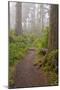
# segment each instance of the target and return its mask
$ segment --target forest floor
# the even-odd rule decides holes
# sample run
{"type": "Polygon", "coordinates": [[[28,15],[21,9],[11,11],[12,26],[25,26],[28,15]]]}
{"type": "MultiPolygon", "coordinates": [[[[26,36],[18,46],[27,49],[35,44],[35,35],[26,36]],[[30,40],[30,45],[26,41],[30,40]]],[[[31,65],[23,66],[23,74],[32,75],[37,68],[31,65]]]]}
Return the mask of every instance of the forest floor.
{"type": "Polygon", "coordinates": [[[15,79],[15,83],[14,88],[22,88],[29,87],[33,87],[36,86],[34,87],[41,86],[39,87],[44,86],[48,86],[47,77],[41,69],[37,69],[33,64],[33,63],[35,59],[36,52],[35,49],[30,49],[32,50],[29,50],[27,55],[25,56],[24,60],[21,61],[23,62],[18,63],[16,66],[15,79]]]}

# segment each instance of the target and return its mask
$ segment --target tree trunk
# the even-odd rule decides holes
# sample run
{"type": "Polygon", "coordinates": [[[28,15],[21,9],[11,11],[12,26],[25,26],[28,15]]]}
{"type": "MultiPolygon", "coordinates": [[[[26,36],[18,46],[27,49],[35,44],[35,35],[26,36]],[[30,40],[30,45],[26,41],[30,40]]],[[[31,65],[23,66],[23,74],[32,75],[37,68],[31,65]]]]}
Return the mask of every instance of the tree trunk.
{"type": "Polygon", "coordinates": [[[50,26],[49,37],[48,41],[49,39],[48,43],[48,46],[49,50],[57,49],[58,47],[58,5],[51,5],[50,18],[50,26]]]}
{"type": "Polygon", "coordinates": [[[16,7],[16,34],[19,35],[22,33],[22,3],[21,2],[17,2],[16,7]]]}
{"type": "Polygon", "coordinates": [[[40,26],[42,31],[44,28],[44,22],[43,21],[44,17],[43,12],[44,12],[43,8],[43,4],[41,4],[40,7],[40,21],[41,19],[40,26]]]}

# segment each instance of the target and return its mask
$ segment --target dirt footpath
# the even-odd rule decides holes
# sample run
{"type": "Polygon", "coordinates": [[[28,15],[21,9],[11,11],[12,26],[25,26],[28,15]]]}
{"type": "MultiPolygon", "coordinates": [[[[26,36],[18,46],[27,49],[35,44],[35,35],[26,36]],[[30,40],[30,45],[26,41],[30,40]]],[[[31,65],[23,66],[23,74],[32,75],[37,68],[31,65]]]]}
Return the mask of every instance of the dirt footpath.
{"type": "Polygon", "coordinates": [[[15,80],[15,84],[14,88],[19,88],[32,87],[36,86],[34,87],[39,86],[41,87],[42,86],[46,86],[47,84],[47,79],[43,72],[40,70],[38,70],[34,65],[33,67],[33,62],[35,58],[36,52],[35,54],[35,50],[29,50],[28,54],[25,56],[24,60],[22,60],[22,62],[18,64],[17,63],[16,69],[15,80]]]}

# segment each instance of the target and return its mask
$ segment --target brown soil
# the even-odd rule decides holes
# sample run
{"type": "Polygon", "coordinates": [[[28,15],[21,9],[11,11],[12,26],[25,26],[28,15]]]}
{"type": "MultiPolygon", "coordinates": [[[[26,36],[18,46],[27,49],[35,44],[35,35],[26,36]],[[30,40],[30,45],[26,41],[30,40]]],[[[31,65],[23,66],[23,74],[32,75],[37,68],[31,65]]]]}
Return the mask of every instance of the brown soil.
{"type": "Polygon", "coordinates": [[[34,87],[41,86],[39,87],[43,86],[47,86],[48,85],[47,81],[47,77],[46,76],[42,71],[43,70],[37,69],[34,65],[33,67],[33,62],[35,58],[35,56],[36,54],[34,49],[33,49],[29,50],[29,51],[25,58],[23,58],[25,59],[21,61],[23,62],[18,63],[16,67],[15,81],[15,85],[14,88],[22,88],[29,87],[33,87],[36,86],[34,87]]]}

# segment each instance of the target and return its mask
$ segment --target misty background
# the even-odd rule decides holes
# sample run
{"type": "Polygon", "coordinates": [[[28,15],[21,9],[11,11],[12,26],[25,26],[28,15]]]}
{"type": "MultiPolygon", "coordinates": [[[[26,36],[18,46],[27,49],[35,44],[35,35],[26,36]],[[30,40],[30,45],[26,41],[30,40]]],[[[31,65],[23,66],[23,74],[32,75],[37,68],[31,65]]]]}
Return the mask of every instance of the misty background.
{"type": "MultiPolygon", "coordinates": [[[[44,28],[48,26],[49,26],[49,15],[50,5],[48,4],[43,4],[29,3],[22,3],[22,8],[21,12],[22,16],[21,14],[22,18],[21,16],[22,20],[21,19],[22,26],[22,30],[24,31],[28,31],[26,32],[33,30],[31,29],[36,29],[38,27],[37,31],[42,30],[42,28],[44,28]],[[41,12],[42,12],[42,13],[41,14],[41,12]]],[[[14,30],[16,27],[16,2],[10,2],[10,30],[14,30]]]]}

